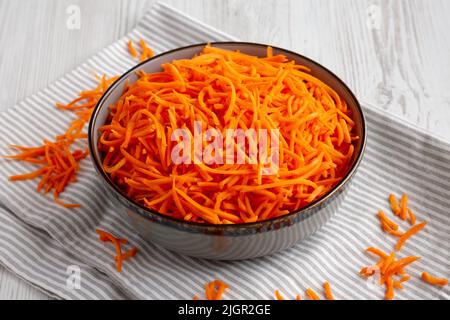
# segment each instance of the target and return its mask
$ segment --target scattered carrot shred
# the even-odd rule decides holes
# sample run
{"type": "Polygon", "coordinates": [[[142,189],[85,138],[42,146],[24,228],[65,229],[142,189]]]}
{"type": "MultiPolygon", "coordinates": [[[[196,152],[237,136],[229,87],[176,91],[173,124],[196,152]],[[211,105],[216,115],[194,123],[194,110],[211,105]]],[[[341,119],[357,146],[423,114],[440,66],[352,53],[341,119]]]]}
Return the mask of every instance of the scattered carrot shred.
{"type": "MultiPolygon", "coordinates": [[[[125,261],[126,261],[133,257],[137,254],[138,250],[136,247],[134,247],[122,254],[122,260],[125,261]]],[[[115,256],[115,260],[117,261],[118,260],[118,256],[115,256]]]]}
{"type": "Polygon", "coordinates": [[[335,299],[332,293],[330,284],[329,282],[325,282],[323,286],[324,288],[325,298],[326,296],[327,300],[335,300],[335,299]]]}
{"type": "Polygon", "coordinates": [[[398,216],[401,214],[401,209],[397,200],[395,196],[396,195],[390,194],[389,197],[389,199],[391,207],[392,210],[395,215],[398,216]]]}
{"type": "MultiPolygon", "coordinates": [[[[399,203],[394,195],[390,193],[389,200],[392,212],[402,220],[408,220],[412,227],[404,233],[399,232],[397,224],[387,218],[381,210],[378,215],[383,230],[398,237],[398,239],[394,249],[398,252],[409,238],[423,229],[427,224],[427,222],[422,222],[416,225],[417,219],[411,208],[408,207],[408,194],[403,194],[399,203]]],[[[402,283],[410,279],[410,275],[404,274],[403,266],[398,267],[398,264],[403,263],[406,265],[417,260],[419,257],[408,257],[396,262],[395,258],[392,258],[392,254],[388,257],[384,254],[377,254],[381,257],[379,263],[373,267],[366,267],[361,270],[360,274],[367,277],[375,274],[378,269],[381,273],[381,283],[386,284],[386,294],[385,299],[393,299],[394,295],[394,289],[403,289],[402,283]],[[402,276],[398,281],[393,278],[394,275],[402,276]]],[[[423,280],[432,284],[447,284],[446,279],[440,279],[431,276],[425,272],[421,276],[423,280]]],[[[373,248],[370,250],[375,253],[373,248]]],[[[381,251],[376,252],[380,253],[381,251]]]]}
{"type": "Polygon", "coordinates": [[[138,57],[138,53],[135,48],[131,39],[130,41],[129,39],[128,44],[128,48],[129,52],[132,57],[136,58],[138,57]]]}
{"type": "Polygon", "coordinates": [[[366,251],[376,255],[380,257],[381,258],[386,259],[388,256],[388,254],[387,254],[381,250],[377,248],[373,247],[370,247],[366,249],[366,251]]]}
{"type": "Polygon", "coordinates": [[[448,279],[442,278],[438,278],[429,274],[430,273],[424,272],[423,272],[421,276],[421,279],[426,282],[432,285],[440,286],[444,286],[448,285],[449,281],[448,279]]]}
{"type": "Polygon", "coordinates": [[[122,252],[121,245],[127,243],[127,240],[126,240],[122,238],[118,238],[107,232],[99,229],[97,229],[96,232],[99,236],[99,240],[103,242],[112,242],[115,247],[117,255],[113,258],[116,262],[117,266],[117,271],[121,273],[122,269],[123,261],[129,260],[130,258],[134,257],[137,253],[137,248],[134,247],[124,253],[122,252]]]}
{"type": "Polygon", "coordinates": [[[397,243],[395,247],[396,251],[399,251],[407,240],[413,235],[417,233],[424,228],[427,224],[427,222],[423,222],[413,226],[407,231],[399,238],[397,243]]]}
{"type": "Polygon", "coordinates": [[[416,217],[412,210],[409,207],[408,210],[408,218],[410,222],[411,225],[415,225],[416,223],[416,217]]]}
{"type": "Polygon", "coordinates": [[[405,273],[405,268],[416,261],[421,257],[411,256],[400,259],[397,259],[395,252],[392,252],[388,255],[382,251],[376,248],[371,247],[365,250],[378,256],[379,260],[376,265],[369,267],[365,267],[361,269],[360,274],[365,277],[371,277],[378,273],[380,277],[380,284],[386,286],[385,300],[393,300],[395,293],[395,288],[402,288],[402,283],[408,281],[411,277],[405,273]]]}
{"type": "Polygon", "coordinates": [[[398,202],[395,196],[396,195],[390,194],[389,196],[389,200],[393,214],[397,216],[403,220],[409,220],[410,224],[413,225],[416,223],[416,217],[413,212],[408,206],[408,196],[407,194],[403,194],[401,198],[400,205],[398,202]]]}
{"type": "Polygon", "coordinates": [[[154,56],[154,54],[152,50],[151,50],[143,39],[140,39],[139,43],[141,48],[141,55],[140,60],[141,62],[146,60],[154,56]]]}
{"type": "Polygon", "coordinates": [[[277,300],[284,300],[284,297],[280,294],[279,290],[275,290],[275,296],[277,300]]]}
{"type": "MultiPolygon", "coordinates": [[[[223,281],[217,280],[215,280],[205,284],[205,296],[206,300],[220,300],[225,290],[229,288],[228,284],[227,286],[223,281]]],[[[199,296],[195,295],[193,300],[199,300],[199,296]]]]}
{"type": "MultiPolygon", "coordinates": [[[[128,86],[111,110],[109,118],[101,130],[99,145],[104,161],[104,169],[118,187],[133,200],[153,210],[180,220],[213,224],[225,224],[248,223],[279,217],[301,208],[320,198],[331,190],[346,174],[353,158],[354,141],[358,139],[354,132],[354,124],[351,113],[344,100],[332,89],[309,73],[303,66],[297,65],[280,55],[260,58],[237,52],[206,46],[201,53],[191,59],[179,60],[164,64],[161,72],[148,74],[141,72],[137,81],[128,86]],[[263,165],[251,163],[237,164],[220,164],[209,164],[205,161],[177,164],[173,163],[171,153],[176,145],[170,135],[179,128],[186,129],[193,137],[195,132],[194,124],[198,120],[204,127],[214,128],[225,137],[227,129],[280,129],[280,166],[277,174],[263,175],[263,165]],[[337,141],[341,126],[344,132],[342,141],[337,141]]],[[[234,156],[236,161],[239,153],[245,159],[250,157],[248,150],[238,150],[234,156]]]]}
{"type": "Polygon", "coordinates": [[[400,211],[400,217],[402,220],[406,220],[407,219],[408,209],[408,196],[405,194],[403,194],[401,198],[401,201],[400,206],[401,204],[400,211]]]}
{"type": "Polygon", "coordinates": [[[38,192],[48,193],[53,190],[53,195],[55,202],[65,207],[70,208],[79,206],[75,204],[67,204],[59,200],[59,195],[65,190],[68,185],[76,180],[76,175],[79,170],[79,162],[88,155],[87,151],[78,149],[74,151],[69,150],[70,141],[62,139],[55,142],[45,141],[41,147],[21,149],[19,154],[12,156],[5,156],[4,158],[33,163],[32,164],[40,168],[35,171],[26,174],[11,176],[9,181],[16,181],[40,179],[37,188],[38,192]]]}
{"type": "Polygon", "coordinates": [[[386,289],[385,300],[393,300],[394,298],[394,281],[392,277],[388,277],[386,283],[386,289]]]}
{"type": "MultiPolygon", "coordinates": [[[[335,300],[335,299],[332,293],[330,284],[328,281],[323,284],[324,294],[327,300],[335,300]]],[[[310,288],[308,288],[305,293],[307,297],[311,300],[320,300],[320,297],[310,288]]],[[[283,296],[280,292],[279,290],[275,290],[275,298],[278,300],[285,300],[283,296]]],[[[295,300],[302,300],[302,298],[300,294],[296,294],[295,300]]]]}
{"type": "Polygon", "coordinates": [[[388,218],[384,212],[380,210],[377,215],[380,221],[381,226],[382,230],[388,233],[398,237],[402,236],[402,232],[399,231],[399,226],[394,222],[388,218]]]}
{"type": "Polygon", "coordinates": [[[308,288],[305,293],[306,293],[306,294],[309,298],[311,300],[320,300],[319,296],[310,288],[308,288]]]}

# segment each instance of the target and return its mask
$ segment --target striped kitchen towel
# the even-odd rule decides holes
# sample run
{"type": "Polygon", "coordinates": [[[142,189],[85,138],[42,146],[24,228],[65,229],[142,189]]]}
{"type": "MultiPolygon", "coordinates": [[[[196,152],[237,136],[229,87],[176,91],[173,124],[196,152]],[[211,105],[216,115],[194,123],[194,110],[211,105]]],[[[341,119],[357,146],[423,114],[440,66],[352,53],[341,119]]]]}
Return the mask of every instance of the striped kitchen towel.
{"type": "MultiPolygon", "coordinates": [[[[372,264],[373,260],[363,252],[366,247],[375,246],[386,251],[391,250],[395,240],[381,231],[375,214],[380,208],[389,211],[387,197],[390,192],[400,195],[405,192],[411,196],[410,205],[420,220],[430,221],[424,231],[406,244],[401,254],[422,256],[421,260],[411,267],[412,280],[396,293],[398,299],[450,299],[450,287],[438,288],[420,282],[419,276],[422,270],[444,277],[450,276],[450,144],[417,129],[373,107],[365,105],[369,132],[367,153],[344,204],[330,221],[312,237],[283,252],[254,260],[225,262],[200,260],[176,254],[144,241],[132,228],[125,215],[115,210],[96,178],[95,170],[88,159],[82,162],[78,183],[71,185],[64,194],[65,201],[83,204],[80,209],[68,210],[55,204],[51,198],[35,194],[36,181],[9,183],[8,176],[29,171],[31,165],[0,159],[0,203],[5,209],[0,211],[0,262],[26,280],[61,298],[100,298],[189,299],[202,292],[204,283],[217,278],[226,282],[230,287],[224,297],[228,299],[272,299],[274,290],[280,288],[286,297],[292,297],[310,287],[320,292],[323,281],[330,281],[337,299],[379,299],[384,297],[384,289],[373,282],[362,279],[358,274],[361,267],[372,264]],[[112,247],[99,242],[95,233],[97,227],[126,238],[139,248],[139,255],[125,263],[122,273],[117,273],[112,259],[114,252],[112,247]],[[81,271],[80,289],[67,287],[67,268],[77,264],[81,271]]],[[[0,154],[9,154],[8,144],[35,145],[64,131],[71,118],[71,114],[54,108],[55,101],[64,103],[73,99],[79,91],[95,86],[92,74],[120,75],[137,62],[129,57],[126,47],[127,40],[145,39],[157,53],[193,43],[234,39],[229,36],[195,20],[163,4],[156,4],[128,36],[116,42],[52,85],[0,115],[0,154]]]]}

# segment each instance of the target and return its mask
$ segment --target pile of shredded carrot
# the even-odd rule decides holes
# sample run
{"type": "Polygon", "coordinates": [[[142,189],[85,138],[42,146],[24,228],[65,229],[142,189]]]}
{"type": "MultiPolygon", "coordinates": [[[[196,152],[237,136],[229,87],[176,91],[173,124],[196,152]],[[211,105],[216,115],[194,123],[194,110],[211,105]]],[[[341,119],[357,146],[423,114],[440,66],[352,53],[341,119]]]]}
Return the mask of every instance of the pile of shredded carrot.
{"type": "MultiPolygon", "coordinates": [[[[205,296],[206,300],[220,300],[225,290],[229,288],[225,283],[219,280],[215,280],[205,284],[205,296]]],[[[195,295],[193,300],[199,300],[199,296],[195,295]]]]}
{"type": "Polygon", "coordinates": [[[121,272],[122,268],[123,262],[128,260],[136,255],[138,250],[135,246],[123,253],[121,246],[127,244],[128,242],[127,240],[122,238],[118,238],[107,232],[102,230],[97,229],[96,231],[99,236],[99,240],[103,242],[112,242],[115,247],[117,255],[113,258],[116,262],[118,272],[121,272]]]}
{"type": "Polygon", "coordinates": [[[56,136],[54,141],[44,140],[41,146],[34,147],[10,146],[14,149],[19,151],[17,155],[3,156],[6,158],[29,163],[33,165],[36,169],[30,173],[12,176],[10,178],[11,181],[16,181],[36,179],[40,179],[37,187],[37,191],[47,193],[53,190],[53,196],[56,203],[68,208],[72,208],[79,207],[79,204],[69,204],[65,203],[58,198],[70,183],[76,182],[76,177],[79,170],[79,162],[88,155],[88,151],[86,147],[82,150],[74,143],[78,141],[86,139],[87,135],[83,132],[84,126],[88,123],[93,109],[96,104],[108,87],[117,78],[106,79],[103,75],[99,84],[95,89],[81,92],[78,98],[66,105],[58,103],[55,105],[60,109],[74,111],[77,118],[71,122],[67,130],[64,134],[56,136]]]}
{"type": "Polygon", "coordinates": [[[361,276],[370,277],[378,273],[380,276],[380,284],[386,286],[385,300],[392,300],[394,297],[394,288],[403,289],[402,283],[409,280],[411,277],[405,272],[405,268],[412,263],[421,258],[413,256],[397,260],[395,252],[387,254],[378,249],[371,247],[365,250],[379,257],[379,261],[375,266],[363,268],[360,272],[361,276]]]}
{"type": "MultiPolygon", "coordinates": [[[[394,251],[389,254],[385,253],[378,248],[369,247],[366,251],[378,257],[379,261],[373,266],[361,268],[360,274],[365,277],[371,277],[377,274],[380,276],[380,284],[386,287],[385,297],[386,301],[394,299],[395,289],[403,289],[403,283],[410,280],[411,276],[405,270],[407,266],[420,259],[420,257],[414,256],[405,257],[401,259],[396,259],[396,252],[399,252],[408,239],[426,226],[427,222],[416,223],[416,217],[412,210],[408,207],[408,196],[404,193],[399,204],[394,194],[389,194],[389,201],[393,215],[404,221],[408,220],[412,226],[405,232],[401,231],[398,224],[388,218],[384,212],[380,210],[377,215],[381,227],[383,231],[398,238],[394,251]]],[[[422,280],[430,284],[435,285],[444,286],[448,284],[448,280],[431,276],[427,272],[423,272],[421,276],[422,280]]]]}
{"type": "MultiPolygon", "coordinates": [[[[327,300],[335,300],[335,299],[332,293],[330,284],[328,281],[323,284],[323,291],[324,295],[327,300]]],[[[309,288],[305,291],[305,295],[310,299],[308,300],[320,300],[319,296],[313,289],[309,288]]],[[[279,291],[280,290],[275,290],[275,298],[278,300],[284,300],[284,298],[279,291]]],[[[300,295],[296,295],[296,300],[302,300],[300,295]]]]}
{"type": "MultiPolygon", "coordinates": [[[[318,199],[331,190],[347,173],[354,150],[353,141],[359,138],[352,133],[354,126],[351,113],[346,104],[330,87],[308,73],[308,69],[293,62],[281,55],[273,56],[270,49],[265,59],[208,46],[199,55],[187,60],[174,61],[163,65],[161,72],[149,74],[139,72],[139,80],[128,86],[120,99],[111,108],[109,120],[101,129],[99,147],[103,154],[104,169],[112,179],[129,197],[147,207],[169,216],[187,221],[215,224],[249,223],[278,217],[297,210],[318,199]],[[207,161],[189,164],[173,164],[170,154],[177,143],[171,140],[172,133],[179,128],[186,129],[193,137],[195,121],[201,122],[204,130],[215,129],[225,137],[227,129],[280,129],[280,170],[274,175],[263,175],[263,158],[256,164],[206,164],[207,161]]],[[[236,145],[232,146],[236,151],[235,157],[240,153],[249,159],[249,150],[243,150],[236,145]]],[[[256,146],[257,142],[249,138],[248,143],[256,146]]]]}

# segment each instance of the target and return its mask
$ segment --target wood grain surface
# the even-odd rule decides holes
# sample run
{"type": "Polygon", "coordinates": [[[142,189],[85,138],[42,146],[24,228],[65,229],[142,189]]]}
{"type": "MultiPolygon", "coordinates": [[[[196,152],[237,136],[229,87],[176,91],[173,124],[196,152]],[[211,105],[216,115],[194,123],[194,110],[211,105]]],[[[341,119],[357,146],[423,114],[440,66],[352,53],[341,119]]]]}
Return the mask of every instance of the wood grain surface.
{"type": "MultiPolygon", "coordinates": [[[[446,0],[244,0],[162,0],[200,20],[218,28],[243,40],[266,43],[287,48],[301,53],[321,63],[336,73],[353,89],[360,100],[377,106],[450,141],[450,1],[446,0]]],[[[4,110],[43,88],[102,48],[128,32],[155,1],[151,0],[24,0],[18,1],[0,0],[0,109],[4,110]],[[80,9],[81,24],[79,29],[68,29],[67,22],[70,16],[68,12],[73,6],[80,9]]],[[[48,299],[46,295],[31,286],[0,266],[0,299],[48,299]]]]}

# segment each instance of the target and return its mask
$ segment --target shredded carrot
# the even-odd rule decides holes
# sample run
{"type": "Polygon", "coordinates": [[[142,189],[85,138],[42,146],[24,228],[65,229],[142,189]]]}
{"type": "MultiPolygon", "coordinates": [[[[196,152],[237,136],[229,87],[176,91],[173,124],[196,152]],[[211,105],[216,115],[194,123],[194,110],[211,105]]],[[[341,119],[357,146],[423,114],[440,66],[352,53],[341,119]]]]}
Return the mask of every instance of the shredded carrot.
{"type": "MultiPolygon", "coordinates": [[[[191,59],[179,60],[164,64],[161,72],[147,74],[140,71],[138,80],[128,86],[111,110],[109,118],[101,129],[99,148],[103,155],[104,169],[118,187],[133,200],[151,209],[180,220],[213,224],[249,223],[279,217],[300,209],[324,196],[345,176],[353,159],[354,141],[359,138],[355,135],[351,111],[335,91],[313,76],[303,67],[280,55],[265,57],[260,58],[207,45],[201,53],[191,59]],[[226,130],[279,129],[279,168],[277,173],[262,175],[268,155],[258,155],[257,163],[250,163],[250,147],[243,151],[234,140],[231,145],[235,152],[232,158],[233,164],[227,163],[224,154],[214,155],[223,159],[223,164],[196,161],[197,153],[190,163],[175,164],[170,156],[177,142],[172,141],[172,133],[178,129],[185,129],[192,138],[195,133],[194,122],[200,122],[204,128],[214,128],[226,138],[226,130]],[[242,156],[244,163],[237,163],[238,156],[242,156]],[[340,127],[342,131],[342,141],[338,141],[340,127]]],[[[247,137],[248,146],[258,144],[253,138],[247,137]]],[[[144,51],[147,45],[140,43],[144,51]]]]}
{"type": "Polygon", "coordinates": [[[324,287],[324,291],[325,295],[328,300],[335,300],[331,290],[331,287],[329,282],[325,282],[323,286],[324,287]]]}
{"type": "MultiPolygon", "coordinates": [[[[133,257],[137,254],[138,250],[136,247],[134,247],[122,254],[122,260],[125,261],[126,261],[133,257]]],[[[115,260],[117,261],[118,260],[118,256],[115,256],[115,260]]]]}
{"type": "Polygon", "coordinates": [[[319,296],[310,288],[309,287],[306,291],[306,295],[308,296],[310,300],[320,300],[319,296]]]}
{"type": "Polygon", "coordinates": [[[364,267],[360,270],[359,274],[365,277],[369,277],[372,276],[377,272],[380,270],[379,266],[371,266],[369,267],[364,267]]]}
{"type": "Polygon", "coordinates": [[[275,296],[277,300],[284,300],[284,297],[280,294],[279,290],[275,290],[275,296]]]}
{"type": "Polygon", "coordinates": [[[409,207],[408,210],[408,218],[410,222],[411,225],[415,225],[416,223],[416,217],[412,210],[409,207]]]}
{"type": "MultiPolygon", "coordinates": [[[[99,236],[99,239],[104,242],[112,241],[111,240],[111,235],[108,233],[104,231],[97,229],[96,231],[99,236]]],[[[126,239],[122,238],[116,238],[120,243],[121,244],[126,244],[129,242],[126,239]]]]}
{"type": "Polygon", "coordinates": [[[387,254],[381,250],[377,248],[371,247],[370,247],[366,249],[366,251],[374,254],[384,259],[388,257],[388,254],[387,254]]]}
{"type": "Polygon", "coordinates": [[[389,197],[389,199],[391,207],[392,210],[395,215],[398,216],[401,214],[401,209],[395,196],[396,195],[390,194],[389,197]]]}
{"type": "Polygon", "coordinates": [[[99,235],[99,237],[101,241],[106,241],[103,239],[106,239],[114,244],[116,250],[117,256],[116,263],[117,261],[117,271],[121,273],[122,267],[122,263],[123,259],[120,242],[117,238],[112,235],[111,234],[101,230],[96,230],[96,231],[99,235]]]}
{"type": "MultiPolygon", "coordinates": [[[[330,286],[329,282],[325,282],[323,286],[324,290],[325,297],[329,300],[335,300],[331,290],[331,286],[330,286]]],[[[320,297],[310,288],[308,288],[305,293],[310,300],[320,300],[320,297]]],[[[278,300],[285,300],[283,296],[280,292],[279,290],[275,290],[275,298],[278,300]]],[[[297,294],[295,298],[295,300],[302,300],[301,294],[297,294]]]]}
{"type": "MultiPolygon", "coordinates": [[[[421,258],[412,256],[397,260],[395,252],[388,254],[374,247],[370,247],[365,250],[379,257],[379,260],[377,264],[368,267],[364,267],[360,270],[360,274],[364,277],[371,277],[376,274],[380,274],[380,284],[386,286],[385,299],[390,300],[394,299],[395,293],[395,289],[403,289],[403,283],[410,280],[411,276],[405,273],[405,268],[412,263],[421,258]]],[[[409,230],[404,233],[400,232],[398,225],[387,217],[384,212],[380,210],[377,215],[380,221],[382,230],[399,237],[394,250],[399,251],[403,245],[410,237],[424,228],[427,223],[423,222],[416,225],[416,218],[413,212],[408,206],[408,196],[404,193],[401,199],[401,204],[399,205],[395,196],[391,193],[389,200],[391,206],[392,212],[402,220],[408,220],[412,226],[409,230]]],[[[422,279],[427,279],[433,283],[433,278],[424,272],[422,279]]],[[[435,279],[437,283],[441,283],[440,280],[444,280],[445,284],[445,279],[435,279]]]]}
{"type": "Polygon", "coordinates": [[[426,282],[433,285],[440,286],[444,286],[448,285],[449,281],[448,279],[442,278],[438,278],[433,276],[426,272],[423,272],[421,276],[421,279],[426,282]]]}
{"type": "Polygon", "coordinates": [[[40,179],[37,188],[37,192],[42,192],[46,194],[53,190],[53,196],[55,203],[67,208],[76,208],[80,206],[79,204],[69,204],[59,199],[61,193],[63,193],[69,184],[76,182],[76,178],[80,168],[80,162],[88,156],[88,151],[79,149],[74,147],[74,143],[87,137],[83,130],[90,118],[93,109],[98,101],[109,86],[116,78],[107,79],[104,75],[97,87],[91,90],[81,92],[78,97],[71,102],[65,105],[57,103],[56,107],[63,110],[75,111],[76,119],[71,122],[66,132],[62,135],[57,136],[54,141],[44,140],[41,146],[35,147],[31,147],[11,146],[11,148],[18,150],[18,154],[3,157],[9,159],[29,163],[39,169],[27,174],[11,176],[10,181],[17,181],[35,179],[40,179]]]}
{"type": "Polygon", "coordinates": [[[127,244],[127,240],[125,239],[116,237],[109,233],[105,231],[98,229],[97,228],[96,232],[99,236],[100,241],[105,242],[111,242],[114,244],[116,251],[117,255],[113,258],[116,262],[117,266],[117,271],[121,273],[123,262],[124,261],[128,260],[133,257],[137,254],[137,248],[134,247],[124,253],[122,252],[121,245],[123,244],[127,244]]]}
{"type": "Polygon", "coordinates": [[[393,300],[394,298],[394,281],[392,277],[390,277],[387,279],[386,288],[385,300],[393,300]]]}
{"type": "Polygon", "coordinates": [[[380,276],[380,283],[386,287],[385,298],[387,300],[393,300],[395,293],[395,288],[403,289],[402,283],[408,281],[411,277],[405,273],[405,268],[419,259],[421,257],[411,256],[400,259],[397,259],[395,252],[391,252],[389,255],[376,248],[371,247],[365,250],[378,256],[379,260],[376,265],[362,268],[360,274],[365,277],[371,277],[378,273],[380,276]]]}
{"type": "Polygon", "coordinates": [[[403,233],[398,230],[399,226],[394,222],[387,217],[384,212],[380,210],[377,215],[380,221],[381,226],[382,230],[386,232],[395,236],[400,237],[403,233]]]}
{"type": "Polygon", "coordinates": [[[405,194],[403,194],[401,200],[400,217],[402,220],[406,220],[407,219],[408,209],[408,196],[405,194]]]}
{"type": "Polygon", "coordinates": [[[132,57],[136,58],[138,57],[138,53],[134,47],[133,43],[130,39],[128,42],[128,48],[129,52],[132,57]]]}
{"type": "MultiPolygon", "coordinates": [[[[205,284],[205,296],[206,300],[220,300],[225,290],[229,288],[225,283],[219,280],[215,280],[205,284]]],[[[197,300],[199,299],[197,295],[195,295],[193,300],[197,300]]]]}
{"type": "Polygon", "coordinates": [[[144,61],[154,56],[154,54],[152,50],[151,50],[143,39],[141,39],[139,43],[140,43],[140,45],[142,53],[140,59],[140,61],[144,61]]]}
{"type": "Polygon", "coordinates": [[[5,158],[21,161],[30,162],[29,160],[34,159],[33,165],[38,166],[39,169],[30,173],[26,174],[11,176],[9,181],[19,181],[24,180],[41,179],[37,187],[37,191],[47,193],[53,190],[53,195],[55,202],[67,208],[79,207],[77,204],[69,204],[65,203],[59,199],[59,195],[64,191],[69,184],[75,181],[77,172],[79,171],[79,162],[88,155],[87,151],[79,150],[69,151],[70,142],[64,139],[53,142],[45,141],[41,147],[32,148],[32,151],[22,149],[20,154],[12,156],[5,156],[5,158]]]}
{"type": "Polygon", "coordinates": [[[413,235],[420,231],[421,230],[426,226],[427,222],[423,222],[413,226],[407,231],[399,238],[397,243],[395,247],[396,251],[399,251],[407,240],[413,235]]]}
{"type": "Polygon", "coordinates": [[[395,196],[396,195],[390,194],[389,197],[389,201],[391,206],[392,212],[403,220],[409,220],[410,224],[413,225],[416,223],[416,217],[413,212],[408,206],[408,196],[407,194],[403,194],[401,198],[400,205],[398,202],[395,196]]]}

